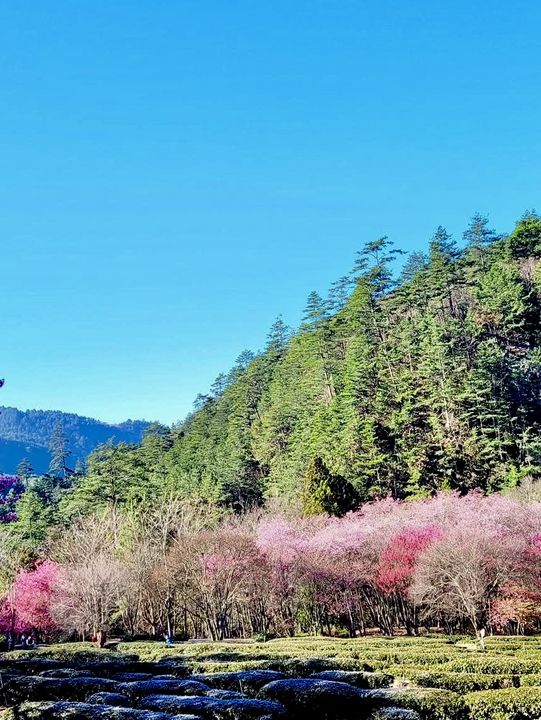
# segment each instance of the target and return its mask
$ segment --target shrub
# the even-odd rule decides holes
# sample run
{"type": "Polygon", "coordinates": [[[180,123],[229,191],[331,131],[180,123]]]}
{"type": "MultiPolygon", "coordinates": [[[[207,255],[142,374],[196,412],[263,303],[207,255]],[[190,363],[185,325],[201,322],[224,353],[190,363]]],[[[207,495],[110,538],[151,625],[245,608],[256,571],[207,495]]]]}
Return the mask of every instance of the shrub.
{"type": "Polygon", "coordinates": [[[394,652],[386,652],[374,653],[369,656],[364,655],[368,662],[379,661],[389,665],[436,665],[445,664],[453,659],[453,654],[446,652],[442,652],[437,649],[433,651],[427,647],[427,649],[409,650],[394,652]]]}
{"type": "Polygon", "coordinates": [[[336,670],[327,670],[310,676],[315,679],[330,680],[338,682],[344,682],[355,686],[362,689],[376,689],[389,687],[392,683],[394,678],[389,674],[378,672],[350,671],[336,670]]]}
{"type": "Polygon", "coordinates": [[[541,688],[533,687],[514,688],[470,693],[465,696],[465,703],[469,710],[471,720],[537,720],[541,715],[541,688]]]}
{"type": "Polygon", "coordinates": [[[378,669],[373,663],[365,663],[360,660],[354,660],[347,658],[302,658],[295,657],[279,659],[266,663],[267,668],[285,672],[290,676],[305,677],[328,670],[365,671],[371,672],[378,669]]]}
{"type": "Polygon", "coordinates": [[[484,657],[478,656],[451,661],[446,665],[445,670],[456,672],[507,675],[512,675],[533,674],[541,672],[541,658],[522,659],[502,657],[484,657]]]}
{"type": "Polygon", "coordinates": [[[12,660],[32,659],[37,656],[56,660],[64,662],[77,661],[78,663],[99,661],[104,660],[116,660],[120,662],[135,661],[139,658],[134,653],[116,652],[106,649],[98,650],[93,643],[85,642],[80,643],[65,643],[28,650],[18,650],[4,654],[0,654],[0,659],[12,660]]]}
{"type": "Polygon", "coordinates": [[[418,686],[425,687],[435,687],[449,690],[460,693],[467,693],[475,691],[497,689],[515,687],[519,686],[519,677],[511,675],[493,675],[487,674],[443,672],[432,672],[418,671],[411,679],[415,681],[418,686]]]}
{"type": "Polygon", "coordinates": [[[465,716],[465,707],[461,696],[454,692],[432,688],[428,689],[409,688],[403,690],[385,691],[387,690],[372,691],[373,695],[379,694],[388,700],[385,704],[415,710],[423,720],[463,720],[465,716]]]}
{"type": "Polygon", "coordinates": [[[529,674],[527,675],[523,675],[519,678],[520,680],[520,686],[541,686],[541,674],[529,674]]]}

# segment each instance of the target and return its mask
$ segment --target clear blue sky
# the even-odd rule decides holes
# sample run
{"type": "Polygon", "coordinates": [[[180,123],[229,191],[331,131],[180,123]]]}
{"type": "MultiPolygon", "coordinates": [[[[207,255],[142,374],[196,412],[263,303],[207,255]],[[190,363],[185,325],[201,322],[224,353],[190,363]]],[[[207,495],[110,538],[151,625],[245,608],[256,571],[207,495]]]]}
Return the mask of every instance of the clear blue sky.
{"type": "Polygon", "coordinates": [[[385,233],[407,250],[421,248],[440,222],[458,239],[474,211],[487,212],[498,231],[508,230],[524,209],[539,206],[541,177],[540,2],[304,0],[129,0],[21,0],[0,5],[0,67],[2,347],[0,373],[7,378],[0,404],[72,411],[110,421],[132,417],[173,421],[186,414],[197,391],[205,391],[219,371],[229,368],[242,349],[262,347],[268,327],[279,312],[292,324],[298,321],[309,290],[325,291],[330,282],[349,270],[357,247],[385,233]]]}

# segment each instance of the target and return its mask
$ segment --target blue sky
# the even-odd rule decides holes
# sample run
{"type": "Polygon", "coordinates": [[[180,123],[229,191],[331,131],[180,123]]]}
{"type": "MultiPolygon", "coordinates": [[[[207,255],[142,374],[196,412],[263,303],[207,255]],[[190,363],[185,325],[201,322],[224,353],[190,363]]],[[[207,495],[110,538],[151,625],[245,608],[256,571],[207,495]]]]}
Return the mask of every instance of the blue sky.
{"type": "Polygon", "coordinates": [[[487,212],[498,231],[508,230],[525,209],[538,206],[541,180],[540,2],[304,0],[256,0],[190,1],[23,0],[0,5],[0,67],[2,347],[0,374],[7,378],[0,397],[1,404],[72,411],[110,421],[137,417],[171,422],[184,416],[196,396],[246,348],[258,349],[277,313],[297,324],[308,292],[325,288],[351,268],[354,252],[366,241],[387,234],[406,250],[422,248],[440,222],[458,239],[474,211],[487,212]]]}

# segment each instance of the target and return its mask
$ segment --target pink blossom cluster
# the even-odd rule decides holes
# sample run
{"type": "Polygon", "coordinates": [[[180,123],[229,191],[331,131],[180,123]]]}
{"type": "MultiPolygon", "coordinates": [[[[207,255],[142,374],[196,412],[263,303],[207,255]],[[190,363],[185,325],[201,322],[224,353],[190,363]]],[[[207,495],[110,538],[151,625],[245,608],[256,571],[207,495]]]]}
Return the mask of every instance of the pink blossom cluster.
{"type": "Polygon", "coordinates": [[[19,477],[15,475],[0,474],[0,524],[4,524],[13,522],[17,520],[17,514],[15,508],[17,503],[21,496],[23,489],[22,484],[19,477]]]}
{"type": "Polygon", "coordinates": [[[283,594],[285,576],[297,591],[308,586],[317,606],[316,616],[334,615],[333,621],[348,622],[353,633],[366,624],[378,626],[386,632],[391,632],[399,626],[415,629],[421,622],[434,623],[447,614],[454,626],[480,623],[503,627],[506,619],[496,599],[506,598],[507,607],[512,606],[519,590],[530,598],[539,597],[540,603],[530,617],[530,623],[541,617],[541,502],[523,503],[501,495],[485,496],[478,491],[463,496],[453,493],[441,493],[426,500],[406,501],[384,500],[368,504],[342,518],[285,519],[280,517],[264,520],[257,529],[258,548],[271,567],[270,577],[283,594]],[[448,567],[450,576],[464,575],[464,607],[457,605],[456,613],[437,602],[437,595],[428,591],[430,584],[440,583],[441,593],[450,595],[440,567],[448,567]],[[466,578],[476,577],[475,588],[468,587],[466,578]]]}
{"type": "Polygon", "coordinates": [[[54,603],[53,598],[58,582],[61,571],[57,564],[49,560],[45,560],[37,565],[33,570],[21,570],[17,575],[8,594],[0,601],[0,633],[19,633],[32,631],[47,635],[59,628],[52,617],[54,603]]]}
{"type": "Polygon", "coordinates": [[[217,638],[247,636],[256,633],[281,635],[299,632],[348,632],[353,635],[374,627],[389,635],[402,628],[414,634],[424,627],[466,631],[485,627],[497,632],[541,630],[541,503],[473,492],[465,496],[445,492],[428,499],[411,501],[384,500],[370,503],[341,518],[320,517],[250,516],[211,527],[178,530],[165,554],[158,553],[155,563],[150,561],[148,544],[119,549],[95,562],[85,555],[80,567],[60,567],[47,559],[32,570],[20,571],[0,608],[0,630],[32,628],[48,634],[54,631],[59,614],[54,606],[63,603],[58,589],[71,598],[70,618],[85,615],[77,603],[89,603],[88,585],[93,582],[97,599],[107,590],[112,622],[120,623],[117,631],[137,629],[142,632],[172,624],[175,617],[185,622],[185,632],[217,638]]]}

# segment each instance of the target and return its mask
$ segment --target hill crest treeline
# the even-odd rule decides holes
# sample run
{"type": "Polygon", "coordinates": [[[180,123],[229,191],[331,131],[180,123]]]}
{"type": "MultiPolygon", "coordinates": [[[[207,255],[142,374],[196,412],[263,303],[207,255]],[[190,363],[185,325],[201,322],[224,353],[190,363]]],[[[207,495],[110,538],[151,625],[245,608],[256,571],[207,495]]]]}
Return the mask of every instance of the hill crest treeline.
{"type": "Polygon", "coordinates": [[[41,474],[47,472],[51,458],[50,447],[55,429],[61,428],[65,436],[70,456],[71,469],[75,468],[78,462],[82,462],[94,448],[114,438],[116,442],[140,442],[148,422],[129,420],[114,425],[71,413],[47,410],[21,410],[12,407],[0,406],[0,472],[14,473],[19,463],[25,458],[29,461],[36,473],[41,474]]]}

